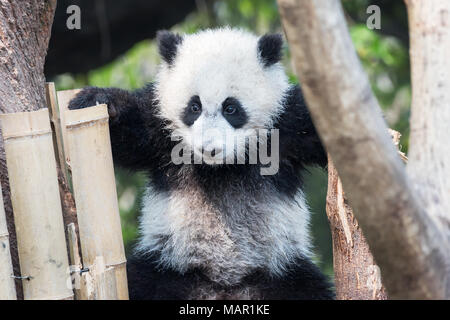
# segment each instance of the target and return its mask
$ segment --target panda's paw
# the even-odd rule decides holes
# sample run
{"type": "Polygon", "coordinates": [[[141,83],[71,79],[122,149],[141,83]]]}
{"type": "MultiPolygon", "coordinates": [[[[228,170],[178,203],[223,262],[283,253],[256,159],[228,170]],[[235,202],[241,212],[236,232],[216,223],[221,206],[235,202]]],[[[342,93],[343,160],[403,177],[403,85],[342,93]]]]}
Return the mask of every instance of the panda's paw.
{"type": "Polygon", "coordinates": [[[110,119],[116,118],[118,114],[118,110],[112,98],[113,95],[109,91],[110,89],[105,88],[91,87],[87,87],[78,93],[69,103],[68,107],[70,110],[81,109],[93,106],[100,104],[106,104],[108,107],[108,111],[110,119]]]}

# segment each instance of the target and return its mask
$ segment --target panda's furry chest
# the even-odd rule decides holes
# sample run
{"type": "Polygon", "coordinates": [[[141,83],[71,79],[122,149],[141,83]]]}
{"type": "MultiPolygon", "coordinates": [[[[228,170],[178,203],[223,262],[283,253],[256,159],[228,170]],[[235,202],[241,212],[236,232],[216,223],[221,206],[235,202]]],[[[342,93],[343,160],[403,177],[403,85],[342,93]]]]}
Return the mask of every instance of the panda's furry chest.
{"type": "MultiPolygon", "coordinates": [[[[242,185],[237,184],[225,190],[221,189],[219,194],[214,194],[214,190],[209,190],[208,194],[190,179],[186,179],[190,183],[180,183],[178,187],[168,191],[156,192],[150,185],[144,197],[140,227],[141,237],[139,248],[141,252],[159,252],[161,266],[183,273],[191,269],[201,269],[212,282],[227,286],[237,284],[247,275],[256,269],[263,269],[273,274],[282,274],[284,265],[301,255],[308,255],[309,245],[308,228],[309,214],[301,189],[292,200],[284,198],[268,184],[262,184],[258,193],[250,192],[242,185]]],[[[199,288],[200,292],[194,295],[208,295],[208,290],[199,288]]],[[[245,290],[245,294],[254,295],[245,290]]]]}

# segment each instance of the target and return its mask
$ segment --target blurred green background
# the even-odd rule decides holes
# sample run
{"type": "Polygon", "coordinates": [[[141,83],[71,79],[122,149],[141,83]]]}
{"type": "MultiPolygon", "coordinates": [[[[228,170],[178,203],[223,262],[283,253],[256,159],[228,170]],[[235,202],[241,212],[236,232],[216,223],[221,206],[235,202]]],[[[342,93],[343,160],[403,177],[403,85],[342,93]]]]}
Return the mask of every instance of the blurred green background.
{"type": "MultiPolygon", "coordinates": [[[[364,20],[369,16],[365,10],[371,1],[365,0],[347,0],[342,2],[347,13],[350,32],[358,54],[369,77],[374,91],[384,112],[386,120],[390,127],[400,131],[403,135],[401,140],[402,150],[406,152],[408,144],[408,128],[409,110],[411,95],[407,41],[395,35],[396,27],[387,19],[382,20],[382,29],[385,23],[393,32],[376,32],[368,29],[364,20]]],[[[230,0],[226,1],[196,1],[197,8],[171,30],[182,33],[192,33],[205,28],[228,25],[247,29],[259,34],[270,32],[283,32],[275,0],[230,0]]],[[[60,74],[54,78],[58,90],[77,88],[89,85],[103,87],[113,86],[128,89],[136,89],[153,80],[160,60],[154,38],[137,43],[123,55],[106,65],[82,74],[60,74]]],[[[313,214],[312,223],[312,233],[314,241],[317,263],[327,274],[332,275],[332,255],[331,236],[325,212],[325,201],[327,185],[327,173],[317,168],[311,168],[305,175],[307,197],[313,214]]],[[[133,174],[116,168],[117,185],[124,240],[129,254],[137,235],[137,220],[145,178],[144,174],[133,174]]],[[[284,64],[292,82],[298,81],[291,66],[289,50],[286,45],[284,64]]]]}

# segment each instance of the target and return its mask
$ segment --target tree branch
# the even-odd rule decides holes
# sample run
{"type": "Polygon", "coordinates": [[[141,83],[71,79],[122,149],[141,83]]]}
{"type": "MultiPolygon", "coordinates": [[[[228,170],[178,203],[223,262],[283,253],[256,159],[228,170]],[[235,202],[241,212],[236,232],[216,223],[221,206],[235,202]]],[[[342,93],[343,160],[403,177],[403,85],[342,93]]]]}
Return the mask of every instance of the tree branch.
{"type": "Polygon", "coordinates": [[[348,31],[340,1],[336,0],[277,0],[295,64],[312,117],[323,142],[335,163],[350,203],[363,230],[375,259],[380,266],[383,281],[391,298],[444,298],[446,289],[444,261],[448,258],[444,238],[435,224],[419,204],[407,178],[405,169],[390,138],[379,107],[356,53],[348,31]]]}

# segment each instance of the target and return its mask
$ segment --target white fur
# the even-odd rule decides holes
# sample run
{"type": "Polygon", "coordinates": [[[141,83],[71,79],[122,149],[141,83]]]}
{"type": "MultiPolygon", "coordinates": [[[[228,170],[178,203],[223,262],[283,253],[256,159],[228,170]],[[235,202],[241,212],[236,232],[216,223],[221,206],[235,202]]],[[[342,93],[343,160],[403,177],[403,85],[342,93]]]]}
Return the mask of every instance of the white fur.
{"type": "MultiPolygon", "coordinates": [[[[171,120],[173,129],[188,143],[195,137],[201,137],[205,129],[217,128],[223,131],[233,129],[236,135],[246,135],[246,129],[265,128],[270,128],[273,121],[282,110],[283,93],[289,88],[288,80],[280,62],[266,68],[259,60],[257,47],[258,37],[243,30],[226,28],[207,30],[194,34],[184,36],[182,42],[178,47],[176,58],[171,66],[164,62],[157,75],[156,84],[156,95],[161,107],[160,113],[162,117],[171,120]],[[234,129],[221,114],[222,102],[230,96],[238,99],[249,117],[247,124],[243,128],[234,129]],[[202,114],[190,128],[181,121],[181,115],[191,97],[198,94],[202,103],[202,114]]],[[[216,141],[211,141],[205,147],[219,146],[216,141]]],[[[227,155],[234,150],[227,150],[227,155]]],[[[200,147],[196,145],[194,149],[200,147]]]]}
{"type": "Polygon", "coordinates": [[[257,267],[266,268],[275,275],[281,275],[285,270],[285,266],[299,256],[310,257],[309,220],[310,214],[302,192],[298,192],[293,202],[280,198],[279,194],[267,194],[264,201],[248,199],[245,205],[238,204],[233,208],[237,214],[228,218],[209,205],[200,190],[191,187],[188,189],[182,188],[166,193],[156,193],[150,187],[143,199],[143,207],[140,225],[141,236],[138,251],[142,253],[161,251],[161,265],[183,272],[190,267],[205,267],[211,280],[226,284],[236,283],[257,267]]]}

